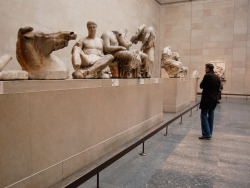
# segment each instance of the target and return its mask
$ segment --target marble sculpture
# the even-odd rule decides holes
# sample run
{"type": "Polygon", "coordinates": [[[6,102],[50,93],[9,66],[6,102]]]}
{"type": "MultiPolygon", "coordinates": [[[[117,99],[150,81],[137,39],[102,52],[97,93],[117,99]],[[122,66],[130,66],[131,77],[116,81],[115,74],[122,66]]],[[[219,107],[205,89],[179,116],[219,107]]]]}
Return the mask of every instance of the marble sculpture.
{"type": "MultiPolygon", "coordinates": [[[[155,31],[151,26],[149,27],[144,24],[139,27],[135,35],[129,41],[126,36],[127,30],[121,30],[109,31],[102,34],[101,38],[96,37],[96,32],[97,24],[91,21],[87,22],[88,36],[78,41],[73,47],[71,52],[72,56],[72,63],[75,71],[72,74],[73,79],[94,78],[147,78],[151,77],[154,58],[154,53],[156,36],[155,31]],[[137,44],[140,40],[142,43],[141,50],[129,50],[133,43],[137,44]]],[[[16,57],[23,70],[29,72],[29,79],[68,79],[68,70],[65,64],[57,57],[51,54],[52,52],[63,48],[67,46],[70,39],[71,40],[76,39],[77,35],[73,32],[63,31],[47,34],[40,31],[36,31],[31,27],[19,28],[16,46],[16,57]]]]}
{"type": "Polygon", "coordinates": [[[192,74],[191,78],[200,79],[200,77],[201,77],[199,72],[196,70],[194,70],[192,74]]]}
{"type": "Polygon", "coordinates": [[[149,77],[151,77],[152,73],[154,58],[155,54],[154,50],[155,52],[156,32],[152,26],[147,26],[144,24],[140,26],[139,26],[135,35],[131,37],[131,42],[137,44],[139,40],[140,41],[142,42],[141,51],[146,54],[147,54],[149,61],[149,77]]]}
{"type": "Polygon", "coordinates": [[[117,78],[133,78],[148,77],[148,56],[142,52],[130,50],[129,49],[132,44],[129,40],[128,42],[126,35],[127,31],[126,29],[119,29],[121,30],[112,31],[108,31],[102,34],[101,38],[103,39],[104,43],[104,50],[105,54],[112,54],[114,57],[114,61],[109,65],[112,73],[112,77],[117,78]]]}
{"type": "Polygon", "coordinates": [[[225,73],[225,61],[219,60],[215,60],[213,61],[209,61],[210,64],[211,62],[214,66],[214,71],[217,76],[218,76],[224,81],[226,80],[225,73]]]}
{"type": "Polygon", "coordinates": [[[179,52],[172,52],[170,46],[166,47],[163,50],[161,62],[161,77],[164,78],[168,78],[168,77],[172,78],[185,77],[187,74],[187,67],[184,67],[182,63],[180,61],[180,57],[178,53],[179,52]]]}
{"type": "Polygon", "coordinates": [[[36,31],[31,27],[25,27],[19,29],[18,34],[18,39],[16,45],[16,55],[17,59],[21,66],[23,70],[29,72],[29,79],[67,79],[69,75],[68,70],[65,64],[56,56],[51,54],[52,52],[63,48],[67,46],[70,39],[71,40],[76,39],[77,35],[70,31],[63,31],[52,33],[47,34],[40,31],[36,31]]]}
{"type": "Polygon", "coordinates": [[[0,80],[27,80],[28,78],[28,72],[20,70],[7,70],[3,71],[3,70],[8,63],[12,60],[12,57],[8,54],[6,54],[0,57],[0,80]]]}
{"type": "Polygon", "coordinates": [[[103,50],[103,40],[100,38],[96,37],[96,32],[97,24],[91,21],[87,22],[88,36],[85,38],[81,39],[73,46],[72,51],[72,63],[75,70],[72,75],[73,79],[92,78],[109,78],[112,76],[110,70],[109,66],[110,62],[114,59],[112,55],[108,54],[109,55],[104,55],[103,50]]]}

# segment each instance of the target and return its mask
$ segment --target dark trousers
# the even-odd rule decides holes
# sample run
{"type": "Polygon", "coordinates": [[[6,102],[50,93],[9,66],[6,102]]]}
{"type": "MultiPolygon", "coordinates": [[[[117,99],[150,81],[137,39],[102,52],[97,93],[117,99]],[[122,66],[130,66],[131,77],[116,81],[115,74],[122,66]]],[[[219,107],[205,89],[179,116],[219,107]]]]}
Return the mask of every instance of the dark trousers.
{"type": "Polygon", "coordinates": [[[200,117],[201,121],[201,125],[202,133],[203,137],[211,137],[213,132],[213,128],[214,116],[214,110],[206,109],[201,109],[201,113],[200,117]]]}

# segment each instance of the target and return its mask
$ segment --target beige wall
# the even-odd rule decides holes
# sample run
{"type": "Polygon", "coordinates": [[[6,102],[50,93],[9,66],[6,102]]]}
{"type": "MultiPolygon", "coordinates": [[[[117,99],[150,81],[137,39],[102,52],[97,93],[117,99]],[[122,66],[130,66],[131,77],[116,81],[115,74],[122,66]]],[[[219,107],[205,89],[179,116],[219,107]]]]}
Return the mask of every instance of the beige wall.
{"type": "Polygon", "coordinates": [[[197,0],[196,1],[172,4],[166,5],[162,5],[160,9],[160,20],[161,24],[160,35],[160,54],[163,48],[167,46],[171,46],[173,51],[178,51],[181,57],[183,64],[189,67],[189,74],[194,70],[198,70],[203,76],[204,72],[204,65],[211,60],[222,60],[226,62],[226,82],[224,82],[224,92],[239,93],[250,93],[250,31],[250,0],[197,0]]]}
{"type": "Polygon", "coordinates": [[[163,79],[145,79],[143,84],[137,79],[115,79],[120,84],[112,87],[112,79],[72,80],[60,80],[52,81],[48,80],[30,81],[10,81],[0,82],[0,187],[10,186],[11,188],[15,188],[26,187],[24,188],[48,187],[54,184],[101,157],[151,128],[162,121],[163,113],[163,94],[162,90],[163,84],[163,79]]]}
{"type": "MultiPolygon", "coordinates": [[[[224,60],[226,63],[226,79],[224,92],[241,93],[250,93],[250,24],[250,5],[249,0],[197,0],[190,2],[160,5],[154,0],[76,0],[69,1],[65,0],[50,1],[48,0],[9,0],[7,1],[0,1],[0,9],[1,15],[0,22],[2,27],[0,33],[1,40],[0,51],[0,55],[7,53],[13,56],[13,60],[7,65],[6,69],[21,69],[15,57],[16,41],[18,28],[25,26],[31,26],[38,30],[46,32],[55,32],[61,30],[71,30],[78,34],[77,40],[87,35],[86,22],[90,20],[96,21],[98,25],[97,35],[99,36],[105,31],[122,28],[128,28],[128,38],[130,39],[140,24],[152,25],[157,30],[157,43],[154,68],[153,73],[153,77],[160,77],[160,62],[162,50],[165,46],[171,45],[173,51],[178,51],[184,65],[189,67],[189,74],[194,70],[198,70],[203,76],[204,70],[204,64],[211,60],[224,60]]],[[[61,58],[72,72],[71,57],[70,51],[75,41],[70,41],[68,47],[53,53],[61,58]]],[[[132,49],[140,49],[140,44],[132,46],[132,49]]]]}
{"type": "MultiPolygon", "coordinates": [[[[32,26],[34,29],[46,32],[54,32],[62,30],[73,31],[78,35],[77,40],[87,35],[87,30],[86,25],[87,21],[92,20],[98,24],[97,36],[101,36],[102,33],[106,31],[122,28],[128,28],[128,38],[129,40],[136,31],[138,26],[142,24],[150,25],[154,27],[156,31],[160,31],[159,22],[159,15],[160,5],[153,0],[71,0],[21,0],[7,0],[9,1],[0,0],[0,10],[1,14],[0,23],[1,27],[0,34],[1,45],[0,46],[0,56],[8,52],[14,59],[7,65],[6,69],[21,69],[15,57],[17,34],[19,28],[26,26],[32,26]]],[[[75,41],[70,41],[68,47],[53,53],[63,60],[72,73],[73,70],[71,62],[71,53],[70,53],[75,41]]],[[[159,77],[159,57],[157,52],[155,59],[155,63],[153,73],[153,77],[159,77]]],[[[139,49],[141,43],[134,46],[132,49],[139,49]]],[[[158,37],[156,51],[159,51],[159,39],[158,37]]]]}
{"type": "Polygon", "coordinates": [[[163,81],[163,94],[164,92],[163,99],[163,112],[169,112],[174,113],[179,111],[185,108],[186,107],[190,104],[190,92],[191,84],[190,80],[183,80],[180,78],[173,79],[171,78],[164,78],[163,81]]]}

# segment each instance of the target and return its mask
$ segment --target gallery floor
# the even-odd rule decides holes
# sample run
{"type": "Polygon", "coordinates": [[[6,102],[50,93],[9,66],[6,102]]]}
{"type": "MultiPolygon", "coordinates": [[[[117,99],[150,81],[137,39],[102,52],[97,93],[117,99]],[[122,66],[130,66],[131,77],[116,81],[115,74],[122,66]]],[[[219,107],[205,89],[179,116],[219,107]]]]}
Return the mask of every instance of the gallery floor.
{"type": "MultiPolygon", "coordinates": [[[[236,187],[239,188],[250,187],[250,100],[230,98],[227,99],[223,98],[221,102],[217,107],[215,111],[215,121],[213,138],[210,140],[200,140],[197,138],[201,135],[200,126],[199,111],[194,110],[191,117],[189,112],[183,118],[183,124],[179,125],[180,120],[177,120],[168,127],[169,136],[164,136],[165,130],[161,131],[145,142],[145,148],[146,156],[139,155],[143,147],[139,146],[117,161],[107,168],[100,172],[100,188],[141,188],[196,187],[204,188],[205,187],[232,188],[236,187]]],[[[81,185],[80,188],[92,188],[96,187],[96,177],[94,177],[81,185]]],[[[164,118],[168,118],[171,114],[164,113],[164,118]]]]}

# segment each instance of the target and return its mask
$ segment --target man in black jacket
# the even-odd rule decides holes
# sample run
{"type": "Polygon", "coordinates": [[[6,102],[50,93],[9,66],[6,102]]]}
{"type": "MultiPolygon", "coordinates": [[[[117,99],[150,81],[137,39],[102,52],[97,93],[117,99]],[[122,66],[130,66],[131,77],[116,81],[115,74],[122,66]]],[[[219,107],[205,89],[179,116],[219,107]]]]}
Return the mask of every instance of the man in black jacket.
{"type": "Polygon", "coordinates": [[[200,88],[203,89],[202,94],[200,106],[201,112],[200,119],[201,117],[201,122],[202,136],[198,138],[200,139],[211,139],[213,130],[214,112],[215,106],[216,108],[218,98],[218,94],[220,87],[220,78],[216,75],[215,75],[213,70],[214,68],[213,64],[206,64],[205,67],[205,71],[206,73],[201,83],[200,84],[200,88]]]}

